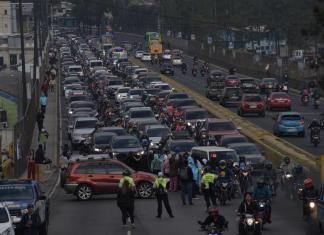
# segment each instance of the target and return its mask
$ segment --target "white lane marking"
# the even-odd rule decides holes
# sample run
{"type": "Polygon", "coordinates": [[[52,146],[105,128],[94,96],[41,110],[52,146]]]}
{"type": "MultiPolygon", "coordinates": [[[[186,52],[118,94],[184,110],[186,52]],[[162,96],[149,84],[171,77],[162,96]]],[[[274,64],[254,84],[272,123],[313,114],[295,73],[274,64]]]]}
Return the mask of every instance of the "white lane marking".
{"type": "Polygon", "coordinates": [[[131,229],[130,231],[129,229],[127,232],[127,235],[131,235],[132,233],[131,229]]]}

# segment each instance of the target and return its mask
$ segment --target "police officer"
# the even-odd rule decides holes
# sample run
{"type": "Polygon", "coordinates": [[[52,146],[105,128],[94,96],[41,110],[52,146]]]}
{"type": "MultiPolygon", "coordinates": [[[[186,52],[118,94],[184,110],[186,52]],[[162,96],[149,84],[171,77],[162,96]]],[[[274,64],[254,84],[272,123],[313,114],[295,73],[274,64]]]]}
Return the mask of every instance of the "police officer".
{"type": "Polygon", "coordinates": [[[120,179],[119,183],[118,187],[119,185],[119,188],[123,188],[122,187],[125,181],[127,181],[128,182],[130,187],[134,187],[135,189],[135,184],[133,178],[131,176],[131,172],[129,170],[125,170],[123,173],[123,177],[120,179]]]}
{"type": "Polygon", "coordinates": [[[202,193],[203,191],[205,201],[206,203],[207,211],[211,204],[214,206],[218,205],[217,204],[216,202],[215,189],[215,185],[217,177],[216,174],[213,173],[213,169],[210,167],[207,168],[207,173],[203,175],[202,179],[201,188],[202,193]]]}
{"type": "Polygon", "coordinates": [[[160,218],[161,218],[162,212],[162,200],[168,213],[171,218],[174,218],[169,202],[167,191],[166,186],[167,188],[167,181],[162,172],[160,172],[158,173],[158,177],[155,181],[153,187],[156,191],[156,196],[158,204],[158,215],[155,217],[160,218]]]}

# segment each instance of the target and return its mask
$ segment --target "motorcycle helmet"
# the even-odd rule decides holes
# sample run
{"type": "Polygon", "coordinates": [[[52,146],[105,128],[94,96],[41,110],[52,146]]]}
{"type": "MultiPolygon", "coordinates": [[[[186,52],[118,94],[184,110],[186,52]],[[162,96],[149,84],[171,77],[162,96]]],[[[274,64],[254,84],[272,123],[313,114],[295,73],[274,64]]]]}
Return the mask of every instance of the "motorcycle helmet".
{"type": "Polygon", "coordinates": [[[208,210],[209,215],[214,216],[218,216],[219,212],[218,208],[216,207],[210,207],[208,210]]]}
{"type": "Polygon", "coordinates": [[[271,162],[267,162],[265,166],[267,170],[272,170],[272,166],[273,167],[271,162]]]}
{"type": "Polygon", "coordinates": [[[219,173],[219,177],[225,177],[225,171],[220,171],[219,173]]]}
{"type": "Polygon", "coordinates": [[[298,164],[298,166],[297,164],[294,168],[294,172],[295,174],[299,174],[303,173],[303,166],[298,164]]]}
{"type": "Polygon", "coordinates": [[[308,189],[313,187],[314,186],[312,178],[308,178],[304,180],[304,188],[308,189]]]}
{"type": "Polygon", "coordinates": [[[246,159],[245,156],[239,156],[239,161],[240,163],[243,162],[245,163],[246,159]]]}
{"type": "Polygon", "coordinates": [[[122,175],[125,176],[130,176],[131,174],[131,172],[127,169],[123,171],[122,175]]]}
{"type": "Polygon", "coordinates": [[[257,187],[261,188],[262,187],[264,186],[264,179],[261,177],[257,179],[257,187]]]}
{"type": "Polygon", "coordinates": [[[232,159],[228,159],[230,160],[227,160],[227,167],[232,168],[234,165],[234,163],[232,159]]]}
{"type": "Polygon", "coordinates": [[[226,161],[225,160],[221,160],[219,163],[219,168],[221,169],[225,169],[226,167],[226,161]]]}
{"type": "Polygon", "coordinates": [[[288,165],[289,163],[290,165],[290,158],[287,156],[285,156],[283,160],[284,160],[284,163],[288,165]]]}

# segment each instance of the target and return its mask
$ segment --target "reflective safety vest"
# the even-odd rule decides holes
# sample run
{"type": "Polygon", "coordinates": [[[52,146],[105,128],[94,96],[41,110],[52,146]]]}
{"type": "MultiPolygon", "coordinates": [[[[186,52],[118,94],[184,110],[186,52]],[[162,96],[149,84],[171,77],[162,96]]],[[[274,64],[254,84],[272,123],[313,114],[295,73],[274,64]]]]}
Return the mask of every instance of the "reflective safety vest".
{"type": "Polygon", "coordinates": [[[154,183],[153,187],[157,189],[158,189],[161,185],[163,189],[166,190],[167,184],[167,180],[164,178],[157,178],[154,183]]]}
{"type": "Polygon", "coordinates": [[[216,175],[212,173],[205,173],[207,174],[203,175],[202,180],[203,186],[204,184],[205,189],[208,189],[210,184],[213,184],[216,178],[216,175]]]}
{"type": "Polygon", "coordinates": [[[128,182],[130,187],[135,187],[135,184],[132,178],[128,176],[123,176],[125,177],[121,178],[118,186],[120,187],[118,188],[122,188],[125,181],[128,182]]]}

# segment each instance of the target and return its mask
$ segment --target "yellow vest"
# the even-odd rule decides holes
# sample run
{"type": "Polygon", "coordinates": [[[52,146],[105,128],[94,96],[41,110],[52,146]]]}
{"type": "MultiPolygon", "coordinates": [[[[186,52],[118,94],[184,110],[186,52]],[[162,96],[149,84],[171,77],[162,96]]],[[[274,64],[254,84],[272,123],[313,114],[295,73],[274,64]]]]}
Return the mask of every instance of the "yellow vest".
{"type": "Polygon", "coordinates": [[[135,184],[132,178],[128,176],[124,176],[124,177],[120,179],[119,186],[119,188],[122,188],[123,185],[126,180],[128,182],[130,187],[135,187],[135,184]]]}
{"type": "Polygon", "coordinates": [[[207,174],[203,175],[202,179],[202,183],[204,184],[205,189],[208,189],[210,184],[213,184],[216,178],[216,175],[212,173],[205,173],[207,174]]]}
{"type": "Polygon", "coordinates": [[[167,180],[164,178],[157,178],[154,183],[153,187],[155,188],[159,188],[161,184],[161,186],[162,186],[164,190],[166,190],[167,184],[167,180]]]}

